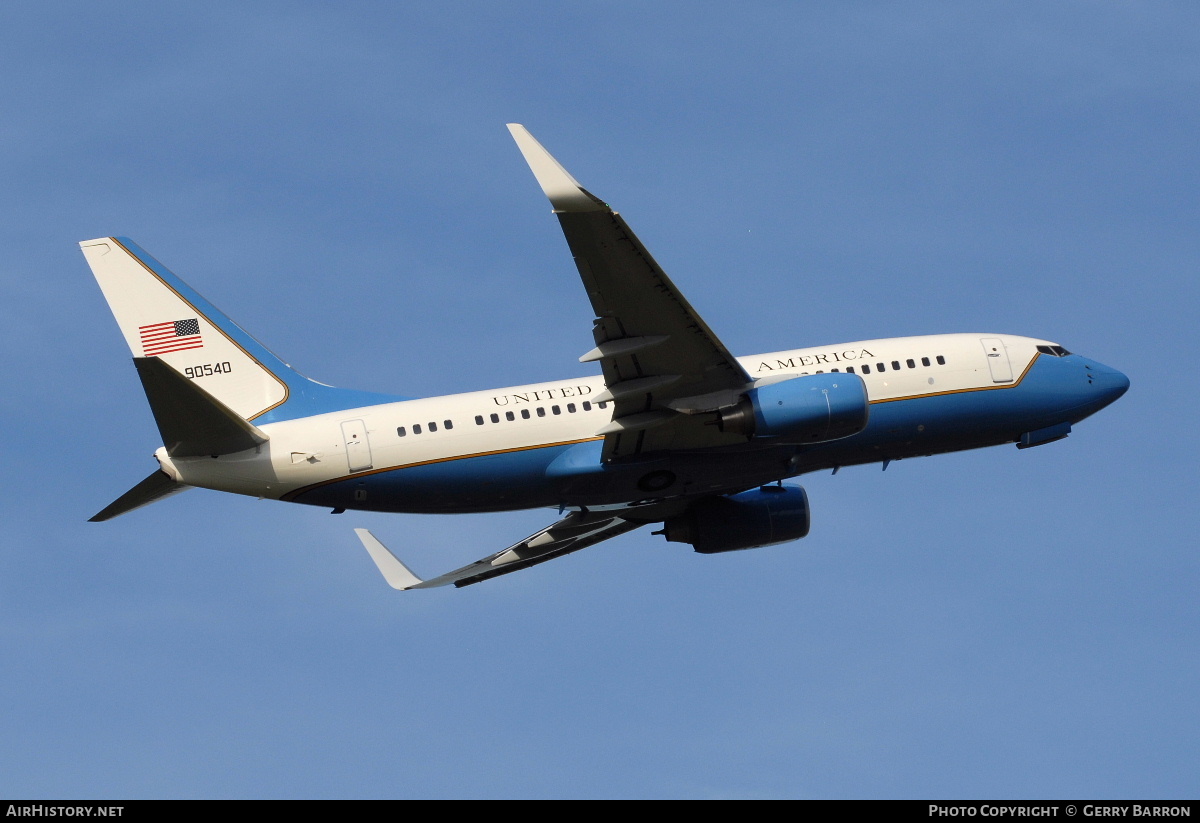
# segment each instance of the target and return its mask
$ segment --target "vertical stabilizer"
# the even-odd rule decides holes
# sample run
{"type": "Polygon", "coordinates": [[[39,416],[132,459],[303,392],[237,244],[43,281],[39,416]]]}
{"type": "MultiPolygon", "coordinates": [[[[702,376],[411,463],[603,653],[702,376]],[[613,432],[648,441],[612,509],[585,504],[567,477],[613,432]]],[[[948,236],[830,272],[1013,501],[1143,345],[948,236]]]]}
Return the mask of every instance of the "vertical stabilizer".
{"type": "Polygon", "coordinates": [[[79,244],[100,286],[134,357],[158,357],[199,385],[244,419],[252,419],[287,401],[289,392],[286,382],[276,372],[287,367],[227,317],[134,244],[125,238],[103,238],[79,244]]]}
{"type": "Polygon", "coordinates": [[[126,238],[109,237],[81,242],[80,246],[135,358],[159,358],[244,420],[263,423],[401,399],[393,396],[333,388],[307,379],[296,372],[150,255],[126,238]]]}

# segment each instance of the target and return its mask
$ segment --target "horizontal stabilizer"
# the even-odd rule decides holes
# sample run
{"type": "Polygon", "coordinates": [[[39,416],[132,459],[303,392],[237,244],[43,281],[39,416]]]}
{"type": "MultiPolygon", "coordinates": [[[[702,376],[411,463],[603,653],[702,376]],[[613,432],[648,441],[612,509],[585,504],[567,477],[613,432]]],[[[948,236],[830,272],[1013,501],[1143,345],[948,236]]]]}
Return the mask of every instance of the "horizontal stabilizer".
{"type": "Polygon", "coordinates": [[[252,448],[268,440],[268,436],[191,380],[157,357],[133,359],[168,454],[172,457],[193,457],[228,454],[252,448]]]}
{"type": "Polygon", "coordinates": [[[192,487],[177,482],[164,472],[158,469],[100,512],[90,518],[88,522],[99,522],[108,520],[135,509],[172,495],[192,487]]]}

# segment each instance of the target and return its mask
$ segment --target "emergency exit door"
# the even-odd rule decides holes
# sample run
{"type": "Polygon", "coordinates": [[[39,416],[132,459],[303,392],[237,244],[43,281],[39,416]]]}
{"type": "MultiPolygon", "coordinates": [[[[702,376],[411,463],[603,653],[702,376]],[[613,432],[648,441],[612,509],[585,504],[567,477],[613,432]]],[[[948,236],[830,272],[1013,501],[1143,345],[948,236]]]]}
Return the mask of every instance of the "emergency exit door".
{"type": "Polygon", "coordinates": [[[341,423],[346,450],[349,472],[356,472],[363,471],[372,468],[372,461],[367,431],[364,421],[360,420],[349,420],[341,423]]]}

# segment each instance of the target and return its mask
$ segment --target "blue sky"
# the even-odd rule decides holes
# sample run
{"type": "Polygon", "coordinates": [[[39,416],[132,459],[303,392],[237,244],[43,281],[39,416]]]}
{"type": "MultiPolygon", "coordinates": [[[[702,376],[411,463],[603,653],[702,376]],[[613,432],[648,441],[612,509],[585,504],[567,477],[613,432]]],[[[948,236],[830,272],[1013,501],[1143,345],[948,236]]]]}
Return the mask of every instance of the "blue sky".
{"type": "Polygon", "coordinates": [[[1200,9],[1189,3],[745,3],[563,4],[211,3],[189,12],[155,3],[47,3],[9,8],[0,42],[0,230],[6,460],[0,569],[0,796],[46,797],[1196,797],[1200,770],[1200,629],[1194,359],[1199,239],[1200,9]],[[331,384],[418,396],[590,374],[575,358],[590,346],[590,311],[555,220],[503,125],[521,121],[590,189],[617,207],[711,326],[736,354],[898,335],[980,330],[1047,337],[1128,373],[1131,392],[1062,442],[1024,452],[1008,447],[805,477],[815,514],[811,536],[796,544],[706,558],[642,531],[520,574],[465,589],[397,594],[384,585],[350,529],[367,525],[427,575],[505,547],[548,522],[548,511],[457,517],[347,515],[196,490],[102,525],[84,521],[152,470],[157,435],[122,340],[75,242],[108,234],[129,235],[302,372],[331,384]]]}

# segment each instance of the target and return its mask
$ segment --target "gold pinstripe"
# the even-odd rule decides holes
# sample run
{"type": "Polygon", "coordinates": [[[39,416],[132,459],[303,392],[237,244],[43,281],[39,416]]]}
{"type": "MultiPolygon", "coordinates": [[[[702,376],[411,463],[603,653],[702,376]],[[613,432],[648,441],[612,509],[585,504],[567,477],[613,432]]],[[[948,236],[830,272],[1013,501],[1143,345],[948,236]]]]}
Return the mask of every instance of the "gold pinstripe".
{"type": "Polygon", "coordinates": [[[1043,355],[1036,351],[1034,357],[1025,368],[1017,379],[1010,384],[958,389],[910,395],[893,398],[870,400],[868,405],[887,403],[920,398],[949,395],[961,393],[1010,389],[1018,386],[1024,379],[1038,358],[1043,355]]]}

